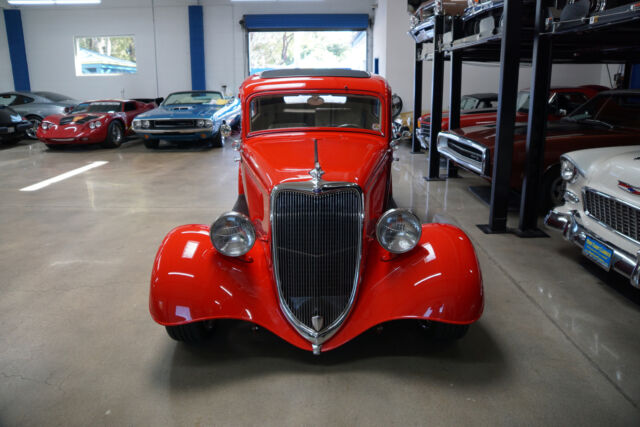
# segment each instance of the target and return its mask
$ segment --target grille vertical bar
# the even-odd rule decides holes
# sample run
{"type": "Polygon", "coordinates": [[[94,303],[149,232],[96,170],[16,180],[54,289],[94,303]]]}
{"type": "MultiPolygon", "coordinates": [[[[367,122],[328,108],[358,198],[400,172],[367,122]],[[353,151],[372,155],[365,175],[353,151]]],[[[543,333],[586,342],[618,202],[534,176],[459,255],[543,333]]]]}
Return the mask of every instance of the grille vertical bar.
{"type": "Polygon", "coordinates": [[[318,193],[288,189],[279,190],[273,201],[272,212],[274,247],[274,261],[281,299],[298,322],[313,330],[312,317],[318,315],[324,319],[323,329],[328,328],[348,310],[358,274],[362,234],[362,205],[360,191],[354,188],[340,188],[318,193]]]}
{"type": "Polygon", "coordinates": [[[590,189],[585,189],[585,209],[589,215],[603,224],[620,233],[640,243],[640,208],[634,207],[603,194],[590,189]]]}

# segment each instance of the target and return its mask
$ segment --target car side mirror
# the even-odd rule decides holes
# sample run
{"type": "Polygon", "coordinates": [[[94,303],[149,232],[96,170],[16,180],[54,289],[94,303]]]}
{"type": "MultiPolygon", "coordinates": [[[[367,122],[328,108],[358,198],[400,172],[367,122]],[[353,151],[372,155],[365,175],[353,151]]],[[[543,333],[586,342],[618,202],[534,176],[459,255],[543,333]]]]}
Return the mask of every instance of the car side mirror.
{"type": "Polygon", "coordinates": [[[223,121],[223,122],[220,129],[221,135],[226,138],[227,136],[228,138],[231,134],[232,129],[231,128],[227,123],[223,121]]]}

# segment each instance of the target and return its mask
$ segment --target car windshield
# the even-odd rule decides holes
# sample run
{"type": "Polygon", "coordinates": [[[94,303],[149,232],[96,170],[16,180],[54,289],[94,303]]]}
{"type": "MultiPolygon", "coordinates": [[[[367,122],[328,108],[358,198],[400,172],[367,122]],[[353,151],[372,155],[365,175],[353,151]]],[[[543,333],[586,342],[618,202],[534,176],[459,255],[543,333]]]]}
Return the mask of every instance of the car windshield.
{"type": "Polygon", "coordinates": [[[120,111],[121,109],[121,104],[116,102],[93,102],[91,103],[83,103],[79,105],[73,109],[73,114],[80,113],[104,113],[120,111]]]}
{"type": "Polygon", "coordinates": [[[370,130],[382,133],[381,118],[381,101],[377,98],[372,96],[320,93],[322,94],[276,95],[260,96],[251,100],[250,111],[250,131],[258,131],[270,129],[323,127],[346,128],[354,128],[370,130]]]}
{"type": "Polygon", "coordinates": [[[516,104],[516,108],[517,112],[522,113],[528,113],[529,111],[529,102],[530,96],[529,92],[519,92],[517,98],[516,104]]]}
{"type": "Polygon", "coordinates": [[[182,92],[170,94],[162,105],[194,104],[217,104],[224,103],[223,95],[219,92],[204,91],[200,92],[182,92]]]}
{"type": "Polygon", "coordinates": [[[640,129],[640,93],[614,93],[610,94],[598,95],[578,108],[567,117],[568,120],[609,127],[616,127],[640,129]]]}
{"type": "Polygon", "coordinates": [[[68,100],[72,99],[71,98],[67,96],[51,92],[41,91],[37,91],[39,92],[34,92],[34,94],[41,96],[50,100],[50,101],[57,102],[68,100]]]}

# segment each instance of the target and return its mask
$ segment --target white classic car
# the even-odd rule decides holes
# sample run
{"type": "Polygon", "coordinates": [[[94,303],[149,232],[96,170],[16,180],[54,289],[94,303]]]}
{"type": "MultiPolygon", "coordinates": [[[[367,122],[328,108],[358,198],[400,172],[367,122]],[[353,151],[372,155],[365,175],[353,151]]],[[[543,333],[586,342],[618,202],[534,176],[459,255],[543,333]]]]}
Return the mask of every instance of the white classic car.
{"type": "Polygon", "coordinates": [[[629,278],[633,287],[640,288],[640,145],[634,146],[602,148],[576,151],[562,155],[561,174],[566,184],[564,195],[565,203],[551,210],[545,218],[547,227],[561,231],[566,239],[582,248],[582,254],[606,270],[612,269],[629,278]]]}

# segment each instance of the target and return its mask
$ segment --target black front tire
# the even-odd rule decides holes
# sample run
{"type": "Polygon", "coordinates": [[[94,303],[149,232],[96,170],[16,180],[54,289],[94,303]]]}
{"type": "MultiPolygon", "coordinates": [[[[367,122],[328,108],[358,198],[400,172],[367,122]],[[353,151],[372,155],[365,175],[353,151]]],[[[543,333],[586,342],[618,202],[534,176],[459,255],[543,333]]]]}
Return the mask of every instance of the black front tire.
{"type": "Polygon", "coordinates": [[[210,138],[209,143],[209,147],[214,148],[219,148],[223,146],[221,132],[218,132],[218,133],[210,138]]]}
{"type": "Polygon", "coordinates": [[[551,167],[544,175],[543,180],[543,197],[541,205],[541,213],[548,212],[548,210],[556,206],[562,205],[564,202],[564,197],[565,183],[560,174],[560,169],[559,165],[551,167]]]}
{"type": "Polygon", "coordinates": [[[144,144],[146,148],[151,149],[157,149],[159,146],[159,140],[155,139],[147,139],[149,140],[144,140],[144,144]]]}
{"type": "Polygon", "coordinates": [[[429,339],[437,341],[453,341],[458,340],[465,336],[469,329],[470,325],[466,324],[466,325],[453,324],[431,321],[428,320],[421,322],[421,326],[429,339]]]}
{"type": "Polygon", "coordinates": [[[122,124],[118,121],[114,121],[109,124],[107,132],[107,138],[101,145],[105,148],[115,148],[119,147],[124,139],[124,129],[122,124]]]}
{"type": "Polygon", "coordinates": [[[206,321],[203,321],[173,326],[167,326],[165,327],[169,336],[174,340],[184,342],[188,344],[197,344],[201,343],[211,336],[216,321],[210,320],[206,321]]]}

